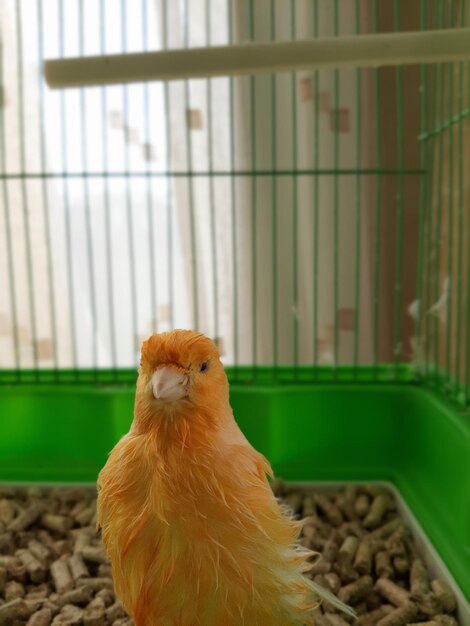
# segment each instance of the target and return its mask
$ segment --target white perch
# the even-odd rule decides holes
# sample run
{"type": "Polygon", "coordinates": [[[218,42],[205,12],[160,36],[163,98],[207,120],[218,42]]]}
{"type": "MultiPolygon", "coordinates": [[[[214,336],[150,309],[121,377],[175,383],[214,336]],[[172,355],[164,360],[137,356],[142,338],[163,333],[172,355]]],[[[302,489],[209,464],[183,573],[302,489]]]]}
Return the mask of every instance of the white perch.
{"type": "Polygon", "coordinates": [[[157,80],[161,81],[280,72],[285,71],[350,67],[359,68],[459,61],[470,59],[470,28],[362,35],[301,41],[266,43],[246,43],[239,45],[218,47],[178,49],[164,51],[48,60],[45,64],[45,77],[49,86],[55,88],[116,84],[157,80]]]}

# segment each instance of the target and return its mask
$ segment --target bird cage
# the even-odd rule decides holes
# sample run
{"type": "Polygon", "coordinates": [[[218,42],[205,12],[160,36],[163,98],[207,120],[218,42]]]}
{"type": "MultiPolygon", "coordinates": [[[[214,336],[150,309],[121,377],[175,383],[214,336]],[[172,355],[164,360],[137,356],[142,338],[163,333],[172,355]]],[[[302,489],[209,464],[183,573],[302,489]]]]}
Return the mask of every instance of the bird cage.
{"type": "MultiPolygon", "coordinates": [[[[470,333],[470,199],[469,52],[440,60],[438,43],[421,62],[406,61],[414,41],[404,38],[403,63],[364,60],[254,72],[185,76],[183,70],[171,80],[80,80],[67,59],[178,50],[334,39],[353,43],[369,36],[422,35],[452,28],[456,43],[470,25],[470,3],[465,0],[406,1],[402,0],[205,0],[183,1],[4,0],[1,8],[0,55],[0,395],[0,479],[4,481],[93,482],[111,447],[130,424],[140,343],[152,333],[177,328],[198,328],[216,341],[228,373],[235,416],[250,441],[270,459],[277,474],[294,481],[389,481],[398,489],[465,595],[470,600],[470,333]],[[46,58],[57,71],[67,89],[50,89],[43,76],[46,58]]],[[[117,75],[127,67],[119,55],[117,75]]],[[[100,67],[96,59],[86,68],[100,67]]]]}

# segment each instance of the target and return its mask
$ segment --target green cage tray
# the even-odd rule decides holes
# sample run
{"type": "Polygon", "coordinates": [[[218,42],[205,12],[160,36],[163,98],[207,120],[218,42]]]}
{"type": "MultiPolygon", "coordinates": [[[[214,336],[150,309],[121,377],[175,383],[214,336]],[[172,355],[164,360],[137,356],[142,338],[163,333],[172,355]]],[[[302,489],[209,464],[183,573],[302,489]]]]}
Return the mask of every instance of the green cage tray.
{"type": "MultiPolygon", "coordinates": [[[[231,385],[231,400],[237,421],[252,444],[269,458],[277,475],[288,481],[387,481],[395,487],[460,588],[465,603],[470,599],[470,416],[434,393],[409,384],[393,385],[342,384],[294,385],[252,385],[237,383],[231,385]]],[[[134,385],[116,386],[67,385],[55,386],[43,384],[0,387],[0,482],[85,482],[94,481],[109,452],[121,435],[128,430],[132,417],[134,396],[134,385]]]]}

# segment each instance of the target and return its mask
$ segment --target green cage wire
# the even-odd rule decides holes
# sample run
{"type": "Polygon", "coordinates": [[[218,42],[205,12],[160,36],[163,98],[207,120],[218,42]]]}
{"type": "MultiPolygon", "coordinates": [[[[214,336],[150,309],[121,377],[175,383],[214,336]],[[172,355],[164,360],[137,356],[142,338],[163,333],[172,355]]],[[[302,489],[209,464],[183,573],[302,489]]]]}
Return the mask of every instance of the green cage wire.
{"type": "Polygon", "coordinates": [[[422,381],[468,405],[470,389],[470,313],[469,132],[470,83],[468,63],[369,69],[344,69],[50,91],[42,75],[43,59],[86,55],[411,30],[469,26],[469,2],[454,0],[422,2],[363,0],[184,0],[120,0],[4,0],[1,7],[0,120],[0,375],[2,383],[43,382],[133,382],[141,341],[153,332],[182,327],[199,329],[216,339],[231,381],[257,382],[374,381],[422,381]]]}

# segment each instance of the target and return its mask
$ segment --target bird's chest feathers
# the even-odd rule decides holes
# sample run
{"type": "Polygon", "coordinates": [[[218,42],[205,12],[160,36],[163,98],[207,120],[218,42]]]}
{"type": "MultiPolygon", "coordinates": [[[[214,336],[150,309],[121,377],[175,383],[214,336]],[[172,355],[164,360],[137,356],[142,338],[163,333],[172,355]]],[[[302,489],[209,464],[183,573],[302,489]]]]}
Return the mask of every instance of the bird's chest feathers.
{"type": "Polygon", "coordinates": [[[173,445],[168,446],[164,451],[147,443],[141,450],[139,454],[133,455],[132,460],[123,470],[129,476],[126,501],[131,502],[136,511],[146,510],[149,519],[176,528],[187,523],[189,532],[207,526],[208,520],[226,517],[229,504],[231,472],[220,471],[223,464],[223,451],[215,447],[202,447],[192,450],[173,445]]]}
{"type": "Polygon", "coordinates": [[[131,531],[133,543],[147,534],[176,539],[181,535],[194,542],[206,541],[210,538],[226,542],[228,535],[247,532],[246,526],[239,521],[246,506],[246,489],[253,492],[253,480],[261,486],[254,452],[238,429],[225,429],[219,438],[208,445],[204,443],[183,448],[171,441],[164,442],[144,436],[140,437],[130,437],[118,462],[121,467],[122,486],[127,495],[120,500],[125,505],[127,522],[124,526],[126,534],[131,531]],[[142,532],[136,533],[129,528],[140,528],[142,532]]]}

